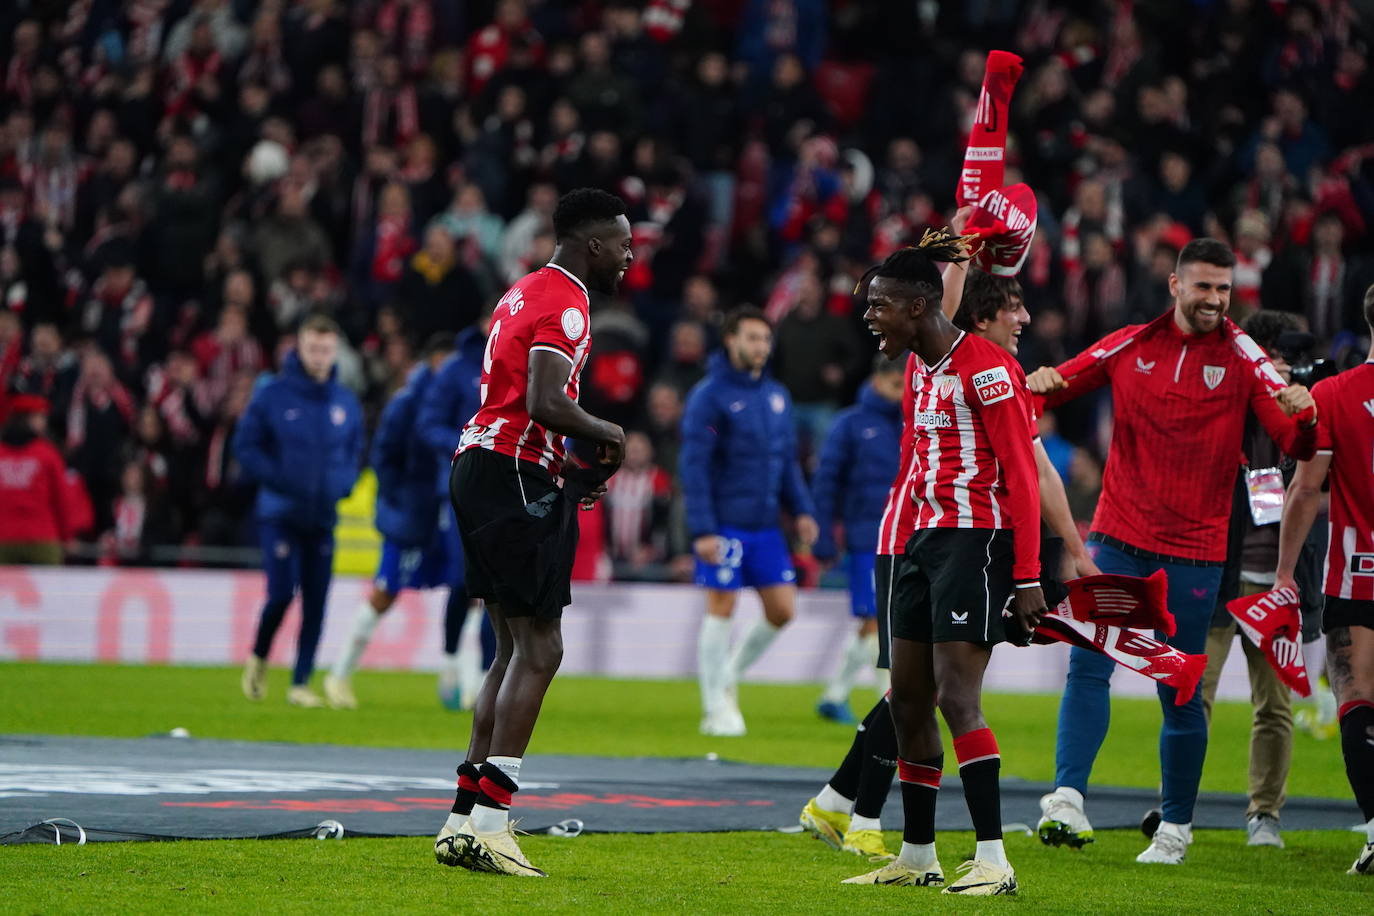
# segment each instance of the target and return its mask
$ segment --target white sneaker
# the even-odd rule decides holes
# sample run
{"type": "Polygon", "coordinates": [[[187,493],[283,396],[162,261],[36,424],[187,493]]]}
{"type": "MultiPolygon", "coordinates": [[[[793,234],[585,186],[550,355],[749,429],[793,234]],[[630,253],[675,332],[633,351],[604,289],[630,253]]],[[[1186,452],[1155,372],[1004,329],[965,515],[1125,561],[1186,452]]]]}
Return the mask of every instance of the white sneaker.
{"type": "Polygon", "coordinates": [[[1149,847],[1135,858],[1138,863],[1151,864],[1179,865],[1183,863],[1187,847],[1192,841],[1191,827],[1162,821],[1149,847]]]}
{"type": "Polygon", "coordinates": [[[544,871],[532,865],[521,850],[517,841],[514,824],[508,822],[503,829],[494,833],[475,833],[470,846],[470,853],[465,863],[471,870],[523,877],[548,877],[544,871]]]}
{"type": "Polygon", "coordinates": [[[289,705],[305,708],[322,708],[326,706],[325,700],[306,686],[292,686],[288,692],[287,701],[289,705]]]}
{"type": "Polygon", "coordinates": [[[356,709],[358,704],[349,680],[329,674],[324,677],[323,685],[325,697],[331,707],[338,709],[356,709]]]}
{"type": "Polygon", "coordinates": [[[251,701],[258,702],[266,697],[266,662],[250,653],[243,670],[241,677],[241,688],[245,697],[251,701]]]}
{"type": "Polygon", "coordinates": [[[1285,845],[1280,832],[1279,821],[1276,817],[1266,814],[1259,814],[1247,820],[1248,846],[1270,846],[1282,849],[1285,845]]]}
{"type": "Polygon", "coordinates": [[[1010,866],[1002,866],[982,860],[968,860],[958,868],[959,877],[945,887],[942,893],[976,896],[1015,895],[1018,889],[1014,871],[1010,866]]]}
{"type": "Polygon", "coordinates": [[[1064,845],[1078,849],[1094,841],[1094,832],[1084,813],[1080,799],[1072,797],[1060,787],[1040,799],[1042,814],[1037,830],[1041,842],[1047,845],[1058,846],[1064,845]]]}
{"type": "Polygon", "coordinates": [[[451,829],[446,821],[435,839],[434,849],[436,861],[440,864],[452,867],[462,866],[466,867],[474,839],[470,819],[464,821],[457,830],[451,829]]]}
{"type": "Polygon", "coordinates": [[[1374,842],[1368,842],[1359,856],[1348,870],[1347,875],[1369,875],[1374,874],[1374,842]]]}
{"type": "Polygon", "coordinates": [[[733,711],[723,706],[718,706],[703,717],[700,724],[700,733],[705,736],[722,737],[743,737],[746,733],[745,724],[742,717],[737,710],[733,711]]]}

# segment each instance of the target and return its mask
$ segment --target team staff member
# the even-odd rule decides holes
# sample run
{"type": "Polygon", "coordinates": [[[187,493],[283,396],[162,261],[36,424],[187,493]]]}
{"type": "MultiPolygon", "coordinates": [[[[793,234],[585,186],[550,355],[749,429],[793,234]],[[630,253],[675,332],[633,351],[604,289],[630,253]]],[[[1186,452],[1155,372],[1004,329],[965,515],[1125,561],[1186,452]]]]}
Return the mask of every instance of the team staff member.
{"type": "Polygon", "coordinates": [[[449,605],[458,605],[460,615],[466,612],[467,598],[461,571],[462,560],[448,507],[435,492],[436,463],[433,454],[414,435],[418,407],[435,378],[435,370],[453,349],[453,335],[440,332],[427,341],[420,361],[382,411],[371,447],[371,461],[378,483],[375,523],[384,541],[370,596],[359,605],[348,643],[324,681],[325,698],[332,707],[350,709],[358,706],[350,678],[384,614],[392,607],[401,590],[450,586],[449,605]]]}
{"type": "Polygon", "coordinates": [[[296,349],[286,354],[280,374],[256,389],[235,432],[233,450],[246,474],[258,482],[257,512],[263,561],[267,578],[267,595],[253,647],[242,674],[242,690],[251,701],[265,697],[266,660],[287,608],[299,588],[301,596],[302,622],[288,703],[308,707],[324,706],[324,701],[309,688],[332,572],[336,503],[348,495],[357,479],[363,448],[362,410],[354,394],[336,381],[336,361],[340,331],[333,319],[318,314],[306,319],[299,329],[296,349]]]}
{"type": "MultiPolygon", "coordinates": [[[[1306,536],[1318,511],[1322,482],[1330,479],[1330,537],[1327,556],[1322,627],[1327,639],[1327,671],[1338,703],[1342,748],[1348,779],[1366,822],[1366,843],[1348,873],[1374,875],[1374,463],[1374,343],[1364,364],[1317,383],[1312,390],[1320,421],[1316,457],[1300,463],[1291,484],[1281,520],[1276,587],[1295,587],[1294,572],[1306,536]]],[[[1374,288],[1368,288],[1363,301],[1364,318],[1374,336],[1374,288]]]]}
{"type": "Polygon", "coordinates": [[[591,350],[590,290],[612,296],[633,260],[630,230],[623,200],[603,191],[585,188],[565,194],[552,214],[557,243],[551,262],[521,279],[502,298],[495,309],[484,358],[480,409],[465,426],[451,474],[451,496],[463,543],[469,591],[484,600],[498,637],[498,657],[482,684],[466,759],[458,769],[459,781],[453,809],[435,841],[435,858],[442,864],[516,876],[545,877],[522,853],[508,818],[523,758],[548,687],[562,660],[561,614],[570,601],[571,572],[578,538],[577,503],[592,504],[605,493],[604,483],[623,459],[624,431],[617,425],[586,413],[577,403],[581,374],[591,350]],[[565,436],[596,445],[600,482],[565,470],[565,436]]]}
{"type": "MultiPolygon", "coordinates": [[[[1156,320],[1116,331],[1059,366],[1037,369],[1027,381],[1034,392],[1047,395],[1050,408],[1109,384],[1113,389],[1114,427],[1102,490],[1088,546],[1102,572],[1145,577],[1163,569],[1168,575],[1168,604],[1177,621],[1177,632],[1167,643],[1189,654],[1203,653],[1226,552],[1232,493],[1248,410],[1252,410],[1281,449],[1294,457],[1311,457],[1316,437],[1313,399],[1305,387],[1285,385],[1262,350],[1228,318],[1234,254],[1216,239],[1195,239],[1183,248],[1168,282],[1174,305],[1156,320]]],[[[1040,839],[1049,844],[1080,846],[1092,836],[1082,805],[1092,767],[1108,728],[1110,678],[1116,665],[1110,657],[1074,647],[1059,714],[1055,790],[1041,799],[1040,839]]],[[[1191,839],[1191,823],[1208,739],[1201,691],[1183,706],[1175,706],[1175,689],[1162,684],[1157,687],[1163,713],[1160,752],[1163,791],[1162,820],[1149,847],[1136,858],[1141,863],[1181,864],[1191,839]]]]}
{"type": "Polygon", "coordinates": [[[706,377],[689,393],[684,410],[679,468],[688,528],[696,557],[695,583],[706,589],[707,603],[698,645],[699,678],[703,709],[701,733],[720,736],[743,736],[746,726],[737,702],[736,685],[743,673],[758,659],[794,615],[796,598],[795,574],[779,524],[780,507],[795,515],[799,540],[808,548],[818,537],[814,509],[798,463],[791,400],[786,388],[766,372],[772,346],[772,328],[760,310],[745,306],[728,314],[723,325],[723,352],[713,355],[706,377]],[[762,602],[764,614],[730,653],[731,619],[740,587],[754,587],[762,602]]]}
{"type": "Polygon", "coordinates": [[[832,531],[837,515],[843,526],[851,613],[860,623],[842,648],[840,670],[830,681],[816,709],[823,718],[851,725],[856,721],[849,707],[849,695],[859,674],[878,661],[878,630],[875,589],[875,566],[878,531],[891,485],[899,467],[904,381],[903,362],[880,359],[867,383],[860,389],[858,403],[836,415],[822,447],[812,489],[820,533],[813,552],[819,560],[833,559],[838,552],[832,531]]]}

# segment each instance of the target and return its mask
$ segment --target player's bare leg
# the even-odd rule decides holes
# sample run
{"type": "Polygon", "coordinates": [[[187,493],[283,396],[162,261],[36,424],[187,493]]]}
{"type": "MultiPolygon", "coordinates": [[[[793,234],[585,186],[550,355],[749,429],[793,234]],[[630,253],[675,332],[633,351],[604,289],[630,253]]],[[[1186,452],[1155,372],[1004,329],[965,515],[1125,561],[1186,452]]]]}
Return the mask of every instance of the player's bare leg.
{"type": "Polygon", "coordinates": [[[351,686],[351,678],[382,617],[395,603],[397,595],[375,585],[368,598],[361,602],[356,613],[348,643],[325,678],[323,684],[325,697],[331,707],[338,709],[352,709],[357,707],[357,701],[351,686]]]}
{"type": "Polygon", "coordinates": [[[1374,738],[1374,631],[1362,626],[1334,627],[1327,633],[1327,671],[1339,708],[1340,733],[1347,774],[1357,803],[1366,819],[1366,845],[1347,873],[1354,875],[1374,875],[1374,746],[1370,746],[1374,738]]]}
{"type": "Polygon", "coordinates": [[[892,686],[889,698],[899,751],[898,765],[905,822],[901,850],[894,861],[872,872],[849,879],[845,883],[909,885],[939,885],[945,879],[935,851],[935,811],[943,764],[942,740],[935,715],[938,700],[932,644],[896,637],[892,641],[892,686]]]}
{"type": "Polygon", "coordinates": [[[701,733],[715,736],[740,736],[744,734],[744,722],[738,711],[731,668],[730,642],[732,618],[736,603],[737,592],[733,590],[706,589],[706,610],[699,635],[698,652],[698,675],[702,706],[701,733]]]}

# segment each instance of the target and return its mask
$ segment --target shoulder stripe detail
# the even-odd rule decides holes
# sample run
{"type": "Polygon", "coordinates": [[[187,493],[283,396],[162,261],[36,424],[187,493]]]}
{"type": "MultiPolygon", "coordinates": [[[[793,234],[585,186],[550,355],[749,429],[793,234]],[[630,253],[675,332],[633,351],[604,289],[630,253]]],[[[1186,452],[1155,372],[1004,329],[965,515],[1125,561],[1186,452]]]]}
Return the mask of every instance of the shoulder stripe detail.
{"type": "Polygon", "coordinates": [[[530,347],[530,351],[542,351],[555,353],[567,360],[571,364],[575,363],[573,357],[565,351],[553,345],[536,344],[530,347]]]}

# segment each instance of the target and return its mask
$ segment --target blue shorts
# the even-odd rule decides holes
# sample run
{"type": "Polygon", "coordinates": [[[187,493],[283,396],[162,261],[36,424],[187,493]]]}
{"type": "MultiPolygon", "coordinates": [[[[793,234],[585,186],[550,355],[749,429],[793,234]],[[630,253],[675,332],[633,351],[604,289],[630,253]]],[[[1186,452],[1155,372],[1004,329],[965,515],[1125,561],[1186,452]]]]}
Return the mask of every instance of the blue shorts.
{"type": "Polygon", "coordinates": [[[389,539],[384,540],[374,584],[378,589],[394,595],[405,589],[426,589],[440,587],[460,587],[465,579],[461,546],[451,507],[446,507],[440,516],[440,525],[428,547],[415,547],[399,543],[389,539]]]}
{"type": "Polygon", "coordinates": [[[864,619],[876,617],[875,574],[876,555],[872,552],[848,553],[847,564],[849,582],[848,587],[851,603],[851,613],[854,617],[864,619]]]}
{"type": "Polygon", "coordinates": [[[787,546],[779,529],[748,530],[724,527],[718,533],[725,542],[724,562],[718,565],[707,564],[696,558],[695,581],[697,585],[718,590],[736,590],[742,587],[762,588],[782,584],[794,584],[796,578],[787,546]]]}

